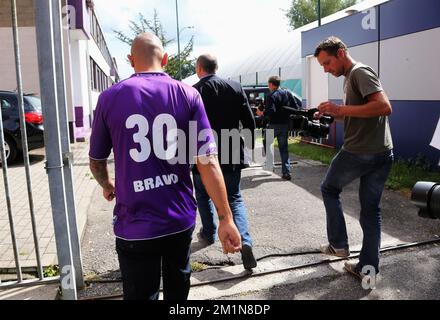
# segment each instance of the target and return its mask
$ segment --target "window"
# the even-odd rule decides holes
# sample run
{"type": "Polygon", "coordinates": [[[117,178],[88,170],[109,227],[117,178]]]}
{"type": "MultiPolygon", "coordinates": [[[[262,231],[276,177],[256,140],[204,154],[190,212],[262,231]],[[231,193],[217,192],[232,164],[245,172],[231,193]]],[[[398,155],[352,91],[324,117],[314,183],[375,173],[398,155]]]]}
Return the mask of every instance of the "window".
{"type": "Polygon", "coordinates": [[[109,83],[110,79],[102,70],[91,57],[90,60],[90,64],[91,80],[91,84],[92,90],[99,92],[101,92],[109,88],[109,83]]]}
{"type": "Polygon", "coordinates": [[[2,99],[0,99],[1,109],[9,109],[11,108],[11,104],[6,100],[2,99]]]}
{"type": "Polygon", "coordinates": [[[110,54],[109,50],[105,41],[104,35],[100,26],[97,18],[93,10],[92,9],[90,17],[91,31],[92,37],[100,50],[104,58],[111,67],[113,65],[113,61],[110,54]]]}

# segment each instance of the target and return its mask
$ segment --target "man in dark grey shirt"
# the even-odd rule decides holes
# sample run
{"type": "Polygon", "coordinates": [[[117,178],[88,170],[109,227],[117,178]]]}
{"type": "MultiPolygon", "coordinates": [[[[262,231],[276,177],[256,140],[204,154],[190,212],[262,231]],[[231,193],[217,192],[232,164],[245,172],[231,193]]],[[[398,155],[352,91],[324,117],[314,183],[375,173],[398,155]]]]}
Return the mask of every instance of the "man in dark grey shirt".
{"type": "Polygon", "coordinates": [[[392,166],[393,156],[393,146],[388,117],[392,111],[391,105],[374,70],[368,66],[354,61],[348,52],[347,47],[341,40],[335,37],[331,37],[320,43],[315,52],[315,56],[326,73],[330,73],[336,77],[344,76],[344,105],[336,105],[330,102],[324,102],[319,107],[319,114],[329,115],[344,121],[344,144],[341,150],[333,160],[321,187],[324,202],[327,214],[327,231],[329,244],[320,247],[323,253],[340,257],[348,257],[350,254],[346,227],[340,197],[343,188],[355,179],[360,178],[359,196],[361,205],[360,222],[364,236],[359,262],[345,262],[346,270],[362,279],[368,274],[371,278],[379,272],[379,257],[381,237],[381,214],[380,203],[384,186],[392,166]]]}

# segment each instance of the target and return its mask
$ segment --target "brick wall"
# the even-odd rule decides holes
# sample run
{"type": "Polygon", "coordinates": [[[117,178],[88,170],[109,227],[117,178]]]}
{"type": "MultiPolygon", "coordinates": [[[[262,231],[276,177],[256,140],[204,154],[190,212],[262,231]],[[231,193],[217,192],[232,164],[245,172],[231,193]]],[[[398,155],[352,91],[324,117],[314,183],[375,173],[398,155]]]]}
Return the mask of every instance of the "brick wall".
{"type": "MultiPolygon", "coordinates": [[[[17,6],[18,23],[19,27],[31,27],[35,26],[34,0],[16,0],[17,6]]],[[[5,27],[11,27],[12,23],[11,0],[0,0],[0,28],[5,27]]]]}

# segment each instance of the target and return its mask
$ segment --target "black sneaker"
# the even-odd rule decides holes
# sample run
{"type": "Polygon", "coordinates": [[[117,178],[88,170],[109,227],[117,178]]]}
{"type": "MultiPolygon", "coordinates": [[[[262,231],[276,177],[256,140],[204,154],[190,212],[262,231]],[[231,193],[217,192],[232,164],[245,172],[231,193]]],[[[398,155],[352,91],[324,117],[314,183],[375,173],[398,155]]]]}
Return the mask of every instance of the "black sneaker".
{"type": "Polygon", "coordinates": [[[282,179],[289,181],[293,180],[292,179],[291,175],[289,174],[283,174],[282,177],[282,179]]]}
{"type": "Polygon", "coordinates": [[[257,262],[254,256],[252,251],[252,247],[248,245],[243,245],[241,250],[242,258],[244,269],[249,270],[251,270],[257,266],[257,262]]]}

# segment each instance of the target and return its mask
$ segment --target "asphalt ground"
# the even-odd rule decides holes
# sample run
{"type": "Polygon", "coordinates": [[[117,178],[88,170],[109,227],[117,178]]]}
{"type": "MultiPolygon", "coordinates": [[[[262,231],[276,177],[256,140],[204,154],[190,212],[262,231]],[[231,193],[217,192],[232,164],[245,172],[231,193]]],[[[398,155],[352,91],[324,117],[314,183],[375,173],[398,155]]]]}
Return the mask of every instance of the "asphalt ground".
{"type": "MultiPolygon", "coordinates": [[[[390,252],[382,255],[381,273],[375,290],[364,290],[359,282],[343,271],[343,261],[258,277],[248,277],[242,267],[240,254],[224,255],[218,242],[205,248],[194,235],[191,261],[219,268],[193,273],[192,282],[210,281],[232,275],[245,275],[244,279],[190,289],[190,299],[233,299],[266,300],[303,299],[307,300],[410,299],[440,299],[440,247],[431,245],[390,252]]],[[[273,172],[263,171],[260,167],[243,170],[242,193],[247,208],[251,235],[254,242],[254,254],[258,258],[270,255],[314,251],[327,242],[325,212],[320,191],[320,184],[328,167],[317,162],[300,159],[292,155],[294,161],[292,181],[281,180],[280,167],[273,172]]],[[[88,280],[116,279],[120,277],[111,223],[113,206],[102,198],[100,189],[96,188],[89,210],[88,220],[82,248],[84,271],[88,280]]],[[[382,200],[382,247],[436,239],[440,233],[440,221],[419,218],[417,210],[406,195],[385,189],[382,200]]],[[[351,251],[359,250],[362,242],[362,233],[358,220],[359,215],[358,182],[356,181],[345,188],[342,197],[351,251]]],[[[321,261],[329,258],[320,254],[265,259],[260,262],[254,273],[321,261]]],[[[88,288],[80,293],[80,297],[104,296],[122,293],[121,283],[92,283],[88,288]]],[[[196,233],[200,227],[200,218],[197,219],[196,233]]]]}

